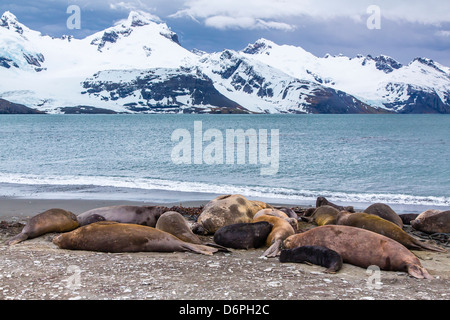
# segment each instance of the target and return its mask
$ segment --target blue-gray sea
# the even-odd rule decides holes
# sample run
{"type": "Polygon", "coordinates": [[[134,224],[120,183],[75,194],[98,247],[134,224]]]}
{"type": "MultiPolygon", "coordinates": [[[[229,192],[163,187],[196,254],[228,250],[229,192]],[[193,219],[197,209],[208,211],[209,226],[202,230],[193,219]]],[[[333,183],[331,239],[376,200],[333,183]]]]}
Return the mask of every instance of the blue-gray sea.
{"type": "MultiPolygon", "coordinates": [[[[390,204],[400,212],[417,212],[429,208],[450,209],[450,115],[1,115],[0,120],[0,196],[9,197],[58,199],[112,199],[168,203],[211,199],[217,194],[240,193],[250,198],[295,205],[314,205],[317,196],[324,196],[334,203],[353,205],[363,208],[370,203],[381,202],[390,204]],[[258,151],[255,163],[250,163],[249,154],[243,164],[237,164],[237,159],[226,158],[226,131],[237,129],[256,133],[258,151]],[[276,145],[272,145],[271,133],[278,133],[278,163],[275,174],[262,176],[261,169],[271,166],[260,157],[267,147],[266,155],[276,155],[276,145]],[[180,148],[182,143],[190,143],[192,163],[177,164],[173,157],[174,148],[180,148]],[[207,164],[202,153],[223,145],[222,163],[207,164]],[[195,123],[201,123],[201,134],[215,133],[215,138],[201,136],[205,141],[199,140],[194,131],[195,123]],[[172,136],[177,129],[190,134],[191,140],[172,136]],[[265,129],[269,135],[266,141],[260,135],[265,129]],[[194,158],[200,154],[200,163],[194,163],[194,158]]],[[[249,139],[244,142],[247,151],[255,146],[254,140],[249,139]]],[[[217,156],[221,150],[216,148],[210,155],[217,156]]],[[[179,152],[180,157],[189,153],[179,152]]]]}

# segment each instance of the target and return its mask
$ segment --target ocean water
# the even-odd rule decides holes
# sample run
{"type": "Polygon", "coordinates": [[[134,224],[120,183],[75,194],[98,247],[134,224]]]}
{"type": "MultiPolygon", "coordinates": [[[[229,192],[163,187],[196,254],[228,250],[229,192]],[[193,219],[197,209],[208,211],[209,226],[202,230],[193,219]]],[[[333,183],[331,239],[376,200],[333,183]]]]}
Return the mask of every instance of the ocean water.
{"type": "MultiPolygon", "coordinates": [[[[208,200],[218,194],[240,193],[250,198],[296,205],[313,205],[318,196],[324,196],[334,203],[353,205],[364,208],[368,203],[385,202],[405,212],[418,212],[424,208],[450,209],[450,116],[446,115],[2,115],[0,119],[0,196],[31,198],[117,199],[156,202],[178,202],[190,200],[208,200]],[[241,165],[226,155],[226,134],[229,129],[255,130],[258,145],[251,138],[243,143],[247,151],[256,147],[256,162],[250,163],[250,154],[241,165]],[[198,140],[198,131],[193,130],[201,122],[201,134],[216,133],[214,146],[223,145],[223,161],[215,164],[207,164],[204,151],[213,145],[210,139],[198,140]],[[182,142],[191,145],[191,163],[177,164],[173,156],[174,149],[182,142]],[[191,139],[171,140],[175,129],[190,134],[191,139]],[[261,169],[272,165],[276,169],[273,175],[261,175],[261,169]],[[274,157],[270,165],[262,160],[264,154],[276,156],[279,161],[276,167],[274,157]],[[270,134],[278,132],[278,148],[270,134]],[[268,133],[267,141],[257,134],[268,133]]],[[[244,146],[237,140],[236,148],[244,146]]],[[[220,149],[216,149],[214,155],[220,154],[220,149]]]]}

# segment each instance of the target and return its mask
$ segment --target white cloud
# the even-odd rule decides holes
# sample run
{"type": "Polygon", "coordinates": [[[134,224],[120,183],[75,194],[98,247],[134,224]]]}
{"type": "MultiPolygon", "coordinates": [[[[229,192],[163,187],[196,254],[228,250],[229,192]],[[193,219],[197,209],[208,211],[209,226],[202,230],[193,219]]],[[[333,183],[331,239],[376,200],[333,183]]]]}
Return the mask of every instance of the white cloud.
{"type": "Polygon", "coordinates": [[[205,19],[205,26],[211,27],[223,30],[228,29],[274,29],[288,31],[294,30],[295,26],[285,23],[273,21],[266,21],[261,19],[257,19],[250,17],[240,17],[218,16],[213,16],[205,19]]]}
{"type": "Polygon", "coordinates": [[[441,0],[395,0],[316,0],[185,0],[184,7],[170,17],[187,17],[204,22],[207,26],[220,29],[233,28],[259,29],[270,28],[285,30],[293,30],[292,20],[296,18],[311,17],[315,19],[326,20],[341,18],[351,19],[357,22],[365,22],[368,17],[367,8],[372,5],[380,6],[382,18],[400,22],[407,22],[437,25],[446,22],[450,22],[450,2],[441,0]],[[292,23],[285,23],[288,19],[292,23]]]}

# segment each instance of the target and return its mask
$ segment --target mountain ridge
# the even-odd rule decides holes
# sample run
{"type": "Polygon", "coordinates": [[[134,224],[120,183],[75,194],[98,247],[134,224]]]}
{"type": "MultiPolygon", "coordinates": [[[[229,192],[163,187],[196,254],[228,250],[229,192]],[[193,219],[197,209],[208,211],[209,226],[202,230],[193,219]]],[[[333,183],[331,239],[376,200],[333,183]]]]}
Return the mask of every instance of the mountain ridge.
{"type": "Polygon", "coordinates": [[[46,36],[21,24],[11,12],[5,12],[0,19],[0,98],[48,113],[84,112],[145,113],[450,113],[450,69],[428,58],[417,58],[405,66],[387,55],[346,57],[341,55],[317,57],[300,47],[280,45],[263,37],[240,51],[226,49],[221,52],[208,53],[198,50],[189,51],[180,44],[177,34],[157,17],[144,12],[132,11],[127,18],[116,23],[111,27],[81,39],[64,36],[58,39],[46,36]]]}

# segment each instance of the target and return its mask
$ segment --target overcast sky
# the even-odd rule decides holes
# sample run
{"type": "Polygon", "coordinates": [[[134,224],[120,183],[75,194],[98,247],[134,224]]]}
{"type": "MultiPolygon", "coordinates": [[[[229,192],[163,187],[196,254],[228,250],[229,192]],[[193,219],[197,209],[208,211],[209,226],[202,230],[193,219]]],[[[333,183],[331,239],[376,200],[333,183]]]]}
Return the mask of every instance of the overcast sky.
{"type": "Polygon", "coordinates": [[[188,49],[195,48],[210,52],[222,50],[226,48],[240,50],[262,37],[269,39],[279,44],[288,44],[300,46],[318,56],[343,54],[349,56],[386,54],[405,64],[417,57],[427,57],[450,67],[450,1],[446,0],[195,0],[97,0],[93,1],[81,0],[16,0],[15,2],[0,0],[0,12],[8,10],[18,17],[19,21],[31,28],[52,36],[71,35],[81,38],[111,26],[116,22],[127,17],[130,10],[140,10],[152,13],[168,24],[179,36],[181,44],[188,49]],[[78,5],[81,10],[81,30],[68,30],[66,22],[70,15],[66,13],[68,5],[78,5]]]}

